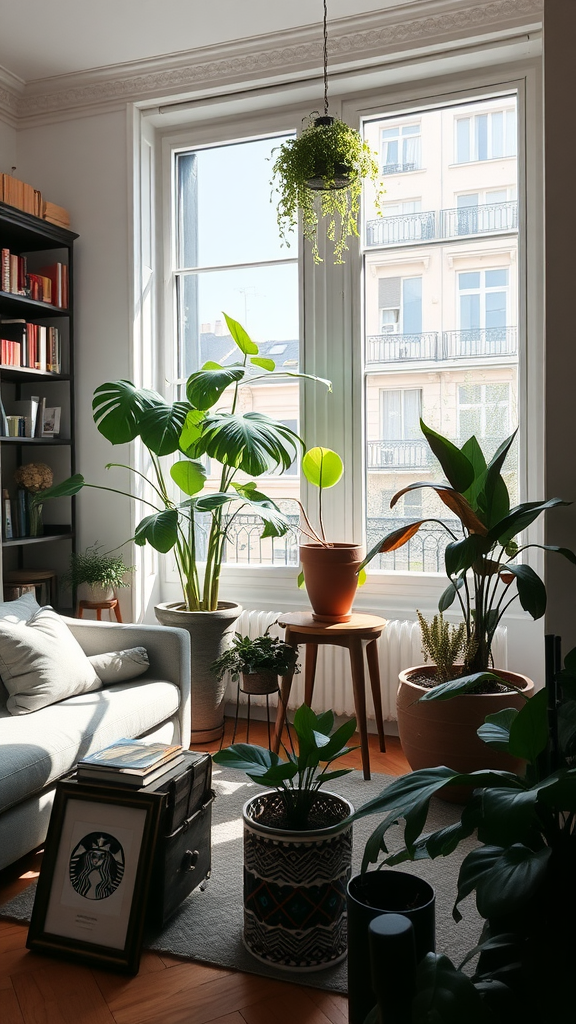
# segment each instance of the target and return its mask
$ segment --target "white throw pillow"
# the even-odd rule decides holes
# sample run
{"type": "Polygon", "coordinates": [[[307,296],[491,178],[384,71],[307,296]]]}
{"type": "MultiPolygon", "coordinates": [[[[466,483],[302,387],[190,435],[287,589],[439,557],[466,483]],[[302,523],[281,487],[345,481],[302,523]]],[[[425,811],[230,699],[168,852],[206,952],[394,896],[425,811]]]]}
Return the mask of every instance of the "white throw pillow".
{"type": "Polygon", "coordinates": [[[72,696],[102,688],[102,683],[89,660],[61,617],[51,607],[43,607],[27,622],[0,621],[0,674],[8,692],[7,709],[12,715],[24,715],[72,696]]]}
{"type": "Polygon", "coordinates": [[[148,653],[144,647],[136,647],[120,651],[109,652],[89,657],[89,661],[104,685],[110,685],[133,679],[143,674],[149,667],[148,653]]]}
{"type": "MultiPolygon", "coordinates": [[[[26,621],[40,609],[40,606],[36,600],[35,595],[31,593],[27,593],[14,600],[6,602],[0,602],[0,620],[6,620],[13,622],[26,621]]],[[[8,694],[1,680],[0,681],[0,705],[5,706],[7,702],[8,694]]]]}

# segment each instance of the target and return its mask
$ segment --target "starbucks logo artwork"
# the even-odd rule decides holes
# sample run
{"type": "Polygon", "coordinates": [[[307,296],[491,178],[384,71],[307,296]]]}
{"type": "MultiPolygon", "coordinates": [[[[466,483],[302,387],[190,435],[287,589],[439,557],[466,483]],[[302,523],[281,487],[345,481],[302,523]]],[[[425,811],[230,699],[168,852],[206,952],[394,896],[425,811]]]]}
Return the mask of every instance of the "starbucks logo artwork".
{"type": "Polygon", "coordinates": [[[77,845],[70,858],[69,873],[72,886],[79,895],[91,900],[100,900],[108,898],[117,889],[123,878],[125,863],[124,853],[121,843],[110,834],[103,832],[88,833],[77,845]]]}

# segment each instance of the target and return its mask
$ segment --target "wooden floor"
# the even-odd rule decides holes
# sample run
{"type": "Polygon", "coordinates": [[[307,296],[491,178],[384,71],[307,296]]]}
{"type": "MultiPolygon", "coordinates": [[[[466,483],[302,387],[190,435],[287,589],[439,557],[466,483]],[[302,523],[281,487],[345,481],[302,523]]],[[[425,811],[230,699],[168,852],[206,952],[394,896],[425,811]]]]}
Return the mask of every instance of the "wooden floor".
{"type": "MultiPolygon", "coordinates": [[[[132,978],[82,967],[31,953],[25,949],[27,926],[0,921],[0,1024],[205,1024],[315,1024],[347,1024],[347,1001],[344,996],[290,983],[208,966],[148,951],[143,953],[139,975],[132,978]]],[[[0,902],[4,902],[29,884],[38,875],[42,852],[36,852],[0,873],[0,902]]],[[[387,753],[378,751],[377,736],[370,736],[371,768],[375,772],[399,776],[410,770],[396,737],[387,738],[387,753]]],[[[264,723],[254,723],[251,728],[250,742],[267,745],[264,723]]],[[[360,751],[355,751],[338,764],[361,768],[360,751]]],[[[232,722],[227,724],[227,739],[231,734],[232,722]]],[[[240,731],[236,741],[243,741],[245,737],[240,731]]]]}

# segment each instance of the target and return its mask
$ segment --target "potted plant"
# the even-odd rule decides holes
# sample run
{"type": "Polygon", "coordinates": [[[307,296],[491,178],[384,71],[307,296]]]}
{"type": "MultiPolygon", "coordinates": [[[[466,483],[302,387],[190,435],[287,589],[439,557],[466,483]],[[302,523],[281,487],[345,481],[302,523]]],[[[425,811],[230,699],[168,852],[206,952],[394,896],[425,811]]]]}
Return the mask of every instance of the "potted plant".
{"type": "Polygon", "coordinates": [[[326,622],[344,622],[350,619],[352,606],[359,582],[359,572],[365,549],[360,545],[327,541],[323,520],[323,491],[336,485],[343,474],[343,462],[339,455],[331,449],[317,446],[307,451],[302,460],[302,470],[309,483],[318,489],[318,529],[314,528],[310,518],[300,503],[300,508],[303,520],[302,531],[310,540],[300,544],[299,552],[302,571],[300,581],[306,588],[315,619],[326,622]]]}
{"type": "MultiPolygon", "coordinates": [[[[231,337],[239,352],[239,361],[227,366],[210,361],[186,380],[186,399],[170,403],[154,391],[138,388],[125,379],[100,385],[94,393],[93,412],[98,429],[113,445],[125,444],[139,438],[149,454],[151,473],[142,495],[117,488],[88,484],[80,473],[43,493],[43,499],[75,494],[85,486],[114,492],[144,503],[151,511],[136,527],[134,539],[137,545],[149,544],[162,554],[173,550],[182,590],[182,601],[156,605],[156,615],[161,623],[185,628],[190,632],[193,652],[192,711],[192,742],[209,742],[223,735],[225,683],[218,683],[210,667],[232,640],[233,627],[242,609],[237,603],[219,601],[219,585],[227,535],[238,512],[248,509],[263,521],[262,537],[283,536],[290,524],[276,504],[258,489],[253,477],[288,468],[303,445],[298,435],[286,425],[259,412],[239,412],[239,397],[242,386],[266,377],[297,376],[319,381],[315,376],[284,371],[276,374],[273,360],[260,358],[258,349],[241,324],[224,314],[231,337]],[[205,455],[220,465],[220,477],[215,493],[206,489],[205,455]],[[201,547],[204,535],[198,520],[198,514],[207,513],[208,523],[206,550],[201,547]],[[230,412],[219,409],[225,394],[230,394],[230,412]],[[171,456],[168,474],[163,459],[171,456]]],[[[112,463],[108,468],[124,468],[139,482],[144,475],[130,465],[112,463]]]]}
{"type": "Polygon", "coordinates": [[[241,679],[241,689],[246,693],[257,695],[275,692],[278,688],[278,676],[300,671],[297,662],[298,653],[296,648],[284,642],[281,638],[269,635],[269,626],[264,634],[254,639],[235,633],[230,647],[213,663],[212,670],[220,681],[226,673],[230,673],[233,681],[237,682],[241,679]]]}
{"type": "Polygon", "coordinates": [[[257,959],[288,971],[316,970],[336,964],[346,956],[346,885],[351,871],[351,804],[341,796],[320,790],[325,784],[348,773],[351,769],[330,770],[333,762],[350,751],[346,745],[357,726],[354,719],[334,730],[334,714],[330,711],[317,715],[305,704],[294,713],[294,728],[298,743],[297,753],[287,751],[287,761],[268,749],[248,744],[236,744],[213,755],[213,760],[220,765],[245,771],[250,779],[272,789],[254,796],[244,805],[244,944],[257,959]]]}
{"type": "MultiPolygon", "coordinates": [[[[362,568],[378,553],[396,550],[411,539],[426,521],[439,522],[451,537],[445,552],[445,565],[449,583],[437,606],[442,614],[457,600],[465,628],[464,659],[455,679],[424,687],[415,677],[434,676],[434,668],[420,665],[401,673],[397,701],[399,734],[402,746],[412,769],[448,763],[461,772],[470,772],[486,764],[486,754],[475,732],[487,716],[502,707],[521,707],[534,688],[526,677],[497,668],[491,674],[493,637],[507,609],[517,599],[534,620],[543,616],[546,608],[546,587],[533,568],[522,560],[522,555],[535,546],[554,551],[576,564],[576,555],[566,548],[517,542],[516,538],[546,510],[569,503],[558,498],[524,503],[512,508],[501,470],[516,434],[504,441],[488,464],[474,435],[460,449],[420,420],[421,428],[447,479],[438,483],[416,482],[396,493],[390,502],[392,508],[407,491],[431,487],[455,515],[458,526],[451,527],[441,520],[422,519],[391,532],[373,547],[362,564],[362,568]]],[[[494,753],[493,767],[514,767],[498,751],[494,753]]]]}
{"type": "Polygon", "coordinates": [[[82,552],[75,552],[71,555],[69,569],[62,577],[62,583],[74,589],[84,587],[89,595],[87,599],[95,602],[108,600],[113,597],[116,589],[130,585],[126,581],[126,574],[133,572],[135,566],[126,566],[122,555],[115,555],[101,552],[102,545],[95,544],[87,548],[82,552]]]}
{"type": "MultiPolygon", "coordinates": [[[[297,224],[300,211],[304,236],[311,244],[315,263],[322,262],[318,247],[318,226],[321,219],[327,220],[327,237],[333,243],[334,263],[344,263],[343,254],[348,248],[348,238],[358,235],[358,217],[364,179],[378,183],[379,172],[376,156],[358,132],[341,120],[327,114],[309,118],[308,123],[298,137],[289,139],[280,146],[273,167],[272,185],[279,193],[277,219],[282,240],[289,246],[289,234],[297,224]]],[[[382,190],[377,188],[376,205],[378,210],[382,190]]]]}
{"type": "MultiPolygon", "coordinates": [[[[509,708],[489,716],[478,732],[487,749],[503,750],[521,759],[526,768],[519,774],[503,771],[483,770],[464,775],[446,766],[423,769],[393,781],[380,795],[356,810],[351,820],[374,814],[385,815],[366,845],[362,870],[384,858],[383,864],[393,866],[411,860],[451,855],[462,840],[476,834],[479,844],[462,860],[453,915],[457,922],[461,917],[458,905],[469,893],[474,893],[478,910],[485,923],[480,943],[463,961],[462,967],[480,951],[480,960],[472,980],[443,957],[429,957],[421,964],[417,992],[428,992],[419,1002],[420,1008],[430,1011],[434,994],[443,998],[452,991],[452,1020],[554,1024],[571,1018],[574,1004],[573,964],[576,953],[574,922],[576,914],[576,832],[573,825],[576,808],[576,648],[567,655],[563,671],[549,673],[546,686],[519,710],[509,708]],[[475,791],[456,825],[431,833],[424,831],[430,799],[452,784],[473,786],[475,791]],[[405,820],[404,849],[387,857],[386,832],[400,817],[405,820]],[[462,1012],[469,1004],[470,1016],[462,1012]]],[[[414,1022],[445,1019],[436,1008],[437,1016],[413,1016],[414,1022]]]]}

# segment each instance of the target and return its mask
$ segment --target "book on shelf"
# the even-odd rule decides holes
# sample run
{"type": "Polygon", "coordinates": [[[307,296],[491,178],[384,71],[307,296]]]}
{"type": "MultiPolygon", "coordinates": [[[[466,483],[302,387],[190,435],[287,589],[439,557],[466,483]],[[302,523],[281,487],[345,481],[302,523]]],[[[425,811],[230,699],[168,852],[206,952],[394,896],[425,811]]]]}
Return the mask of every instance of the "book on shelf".
{"type": "Polygon", "coordinates": [[[50,292],[50,298],[43,301],[50,301],[52,305],[62,308],[67,308],[68,304],[68,268],[66,264],[57,262],[53,264],[39,268],[38,274],[45,279],[49,280],[51,285],[50,292]]]}
{"type": "Polygon", "coordinates": [[[61,373],[61,348],[61,335],[58,327],[27,322],[22,319],[6,319],[0,322],[0,340],[2,344],[0,358],[3,365],[20,366],[38,370],[42,372],[61,373]]]}
{"type": "Polygon", "coordinates": [[[8,411],[10,415],[16,415],[24,421],[24,432],[17,435],[31,438],[37,436],[38,418],[40,404],[40,400],[39,396],[33,396],[26,400],[13,401],[8,403],[8,411]]]}
{"type": "Polygon", "coordinates": [[[42,214],[43,218],[50,223],[69,229],[70,225],[70,216],[68,211],[64,208],[48,201],[44,201],[42,205],[42,214]]]}

